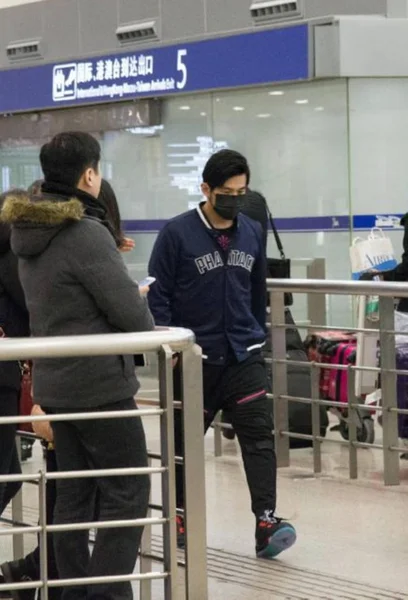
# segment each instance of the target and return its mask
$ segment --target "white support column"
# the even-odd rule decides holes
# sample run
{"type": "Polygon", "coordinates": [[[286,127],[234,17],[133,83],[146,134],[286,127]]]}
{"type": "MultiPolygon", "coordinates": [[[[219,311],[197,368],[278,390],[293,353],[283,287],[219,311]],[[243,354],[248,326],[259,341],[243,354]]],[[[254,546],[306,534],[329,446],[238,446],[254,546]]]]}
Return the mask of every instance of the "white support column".
{"type": "Polygon", "coordinates": [[[408,18],[408,0],[387,0],[387,11],[386,16],[390,18],[408,18]]]}

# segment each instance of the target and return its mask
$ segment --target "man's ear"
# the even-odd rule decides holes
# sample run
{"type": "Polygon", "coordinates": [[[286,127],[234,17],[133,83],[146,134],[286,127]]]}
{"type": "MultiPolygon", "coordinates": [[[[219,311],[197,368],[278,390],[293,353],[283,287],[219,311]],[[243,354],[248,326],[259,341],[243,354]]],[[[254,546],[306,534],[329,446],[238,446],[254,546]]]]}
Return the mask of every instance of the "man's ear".
{"type": "Polygon", "coordinates": [[[206,183],[202,183],[201,186],[201,190],[204,196],[208,199],[210,199],[211,194],[211,190],[208,184],[206,183]]]}

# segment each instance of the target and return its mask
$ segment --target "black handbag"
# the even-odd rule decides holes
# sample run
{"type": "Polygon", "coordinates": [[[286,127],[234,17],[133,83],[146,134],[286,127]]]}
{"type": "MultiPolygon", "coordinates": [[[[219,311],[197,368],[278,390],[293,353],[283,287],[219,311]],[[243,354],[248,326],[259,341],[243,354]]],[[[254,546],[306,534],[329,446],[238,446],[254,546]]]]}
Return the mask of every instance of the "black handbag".
{"type": "MultiPolygon", "coordinates": [[[[280,258],[267,258],[267,278],[278,279],[290,279],[291,275],[291,263],[290,259],[286,258],[281,240],[272,215],[268,207],[267,206],[268,217],[278,250],[280,254],[280,258]]],[[[284,300],[285,306],[293,306],[293,297],[292,293],[284,293],[284,300]]]]}

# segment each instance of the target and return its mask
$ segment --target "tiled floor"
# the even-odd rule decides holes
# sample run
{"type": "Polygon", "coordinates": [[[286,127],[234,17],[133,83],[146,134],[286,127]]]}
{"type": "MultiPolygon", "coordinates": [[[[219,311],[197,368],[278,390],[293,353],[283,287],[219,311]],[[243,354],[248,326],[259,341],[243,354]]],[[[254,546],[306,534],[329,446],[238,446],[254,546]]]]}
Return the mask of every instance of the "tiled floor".
{"type": "MultiPolygon", "coordinates": [[[[359,450],[359,481],[348,481],[348,449],[331,444],[323,444],[323,475],[315,477],[312,472],[312,454],[310,450],[293,451],[290,468],[279,471],[279,513],[292,520],[298,531],[298,544],[274,563],[254,559],[254,522],[249,507],[249,497],[236,442],[224,442],[224,456],[215,460],[213,450],[213,435],[211,431],[206,438],[206,463],[209,599],[248,600],[256,595],[257,600],[339,600],[408,600],[408,463],[402,463],[402,486],[385,488],[382,483],[382,456],[379,450],[359,450]]],[[[157,452],[159,443],[158,419],[154,417],[144,420],[150,449],[157,452]]],[[[35,519],[35,489],[27,485],[24,498],[29,519],[35,519]]],[[[6,560],[11,554],[10,542],[0,537],[0,560],[6,560]]],[[[164,599],[162,582],[154,582],[152,600],[164,599]]],[[[40,451],[37,447],[36,458],[26,465],[25,470],[38,469],[40,451]]],[[[160,501],[160,481],[155,475],[153,501],[160,501]]],[[[158,548],[160,542],[159,531],[154,529],[153,546],[158,548]]],[[[27,540],[26,547],[30,547],[34,540],[27,540]]],[[[154,397],[155,391],[143,394],[154,397]]],[[[135,585],[135,598],[140,599],[135,585]]],[[[154,389],[149,381],[147,389],[154,389]]],[[[181,569],[180,582],[184,576],[181,569]]]]}

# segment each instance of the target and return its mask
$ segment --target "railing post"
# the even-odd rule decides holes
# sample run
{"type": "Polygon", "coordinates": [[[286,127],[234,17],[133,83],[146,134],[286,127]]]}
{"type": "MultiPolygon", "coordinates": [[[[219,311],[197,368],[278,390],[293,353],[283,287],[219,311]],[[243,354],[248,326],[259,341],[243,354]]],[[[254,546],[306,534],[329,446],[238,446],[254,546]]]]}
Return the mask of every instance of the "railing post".
{"type": "MultiPolygon", "coordinates": [[[[326,326],[327,322],[326,294],[307,294],[307,307],[308,319],[311,325],[326,326]]],[[[307,267],[307,279],[311,279],[326,280],[326,262],[324,258],[315,258],[307,267]]]]}
{"type": "Polygon", "coordinates": [[[208,600],[208,595],[206,541],[206,512],[205,479],[204,428],[202,361],[201,349],[197,346],[182,352],[181,363],[184,442],[184,473],[186,544],[186,600],[208,600]]]}
{"type": "Polygon", "coordinates": [[[389,18],[408,18],[408,0],[386,0],[386,16],[389,18]]]}
{"type": "Polygon", "coordinates": [[[47,528],[47,514],[46,491],[47,482],[46,477],[46,473],[42,470],[40,471],[39,490],[39,523],[41,530],[39,533],[40,567],[40,579],[42,583],[41,592],[41,600],[48,600],[49,593],[48,582],[48,551],[47,528]]]}
{"type": "Polygon", "coordinates": [[[159,382],[160,406],[164,411],[160,418],[161,444],[161,450],[162,464],[168,469],[162,476],[162,493],[163,515],[167,520],[163,528],[164,569],[171,575],[164,581],[165,593],[165,600],[176,600],[178,583],[177,578],[178,569],[177,562],[176,506],[175,471],[174,419],[173,393],[173,375],[172,352],[168,346],[163,346],[159,353],[159,382]]]}
{"type": "MultiPolygon", "coordinates": [[[[14,522],[22,523],[24,518],[23,509],[23,485],[18,493],[14,497],[11,504],[12,520],[14,522]]],[[[15,561],[24,557],[24,538],[23,534],[19,534],[12,537],[13,542],[13,557],[15,561]]],[[[16,436],[16,444],[18,457],[21,463],[21,438],[18,436],[16,436]]]]}
{"type": "MultiPolygon", "coordinates": [[[[140,573],[147,573],[152,571],[152,561],[149,557],[152,551],[152,527],[148,524],[144,529],[140,549],[140,573]]],[[[152,600],[152,581],[148,579],[146,580],[141,580],[139,586],[140,600],[152,600]]],[[[146,516],[151,519],[152,513],[150,507],[149,508],[146,516]]],[[[152,459],[148,456],[148,466],[152,467],[152,459]]],[[[149,504],[151,501],[151,495],[152,491],[150,491],[149,504]]],[[[164,545],[166,534],[163,535],[164,545]]],[[[171,572],[171,579],[173,574],[171,572]]],[[[163,504],[164,506],[164,499],[163,504]]],[[[164,559],[165,561],[165,554],[164,559]]]]}
{"type": "Polygon", "coordinates": [[[396,369],[395,334],[386,332],[395,330],[394,307],[394,300],[390,297],[380,297],[379,302],[379,309],[380,319],[379,323],[380,335],[381,377],[382,396],[383,406],[383,443],[384,465],[384,481],[385,485],[397,485],[400,483],[399,462],[399,456],[397,452],[390,449],[398,446],[398,414],[390,411],[397,408],[397,374],[389,371],[396,369]]]}
{"type": "Polygon", "coordinates": [[[221,457],[223,453],[222,442],[222,428],[220,425],[222,418],[222,413],[218,412],[213,422],[214,434],[214,453],[216,458],[221,457]]]}
{"type": "Polygon", "coordinates": [[[320,397],[319,383],[320,375],[320,368],[313,363],[311,373],[311,391],[312,403],[311,408],[312,424],[313,446],[313,451],[314,473],[322,473],[321,445],[321,441],[316,438],[321,436],[320,409],[319,401],[320,397]]]}
{"type": "Polygon", "coordinates": [[[355,405],[357,401],[355,387],[356,378],[354,369],[350,366],[348,370],[348,424],[349,446],[349,475],[350,479],[358,479],[358,463],[357,448],[355,444],[357,441],[357,425],[358,417],[355,405]]]}
{"type": "Polygon", "coordinates": [[[287,394],[287,367],[286,363],[276,363],[275,360],[286,360],[286,331],[284,327],[276,327],[285,324],[284,292],[271,290],[270,295],[271,331],[272,367],[272,384],[274,411],[275,448],[278,467],[288,467],[290,464],[290,458],[289,454],[290,442],[289,437],[280,435],[282,431],[288,431],[289,427],[288,412],[288,401],[281,398],[287,394]]]}

